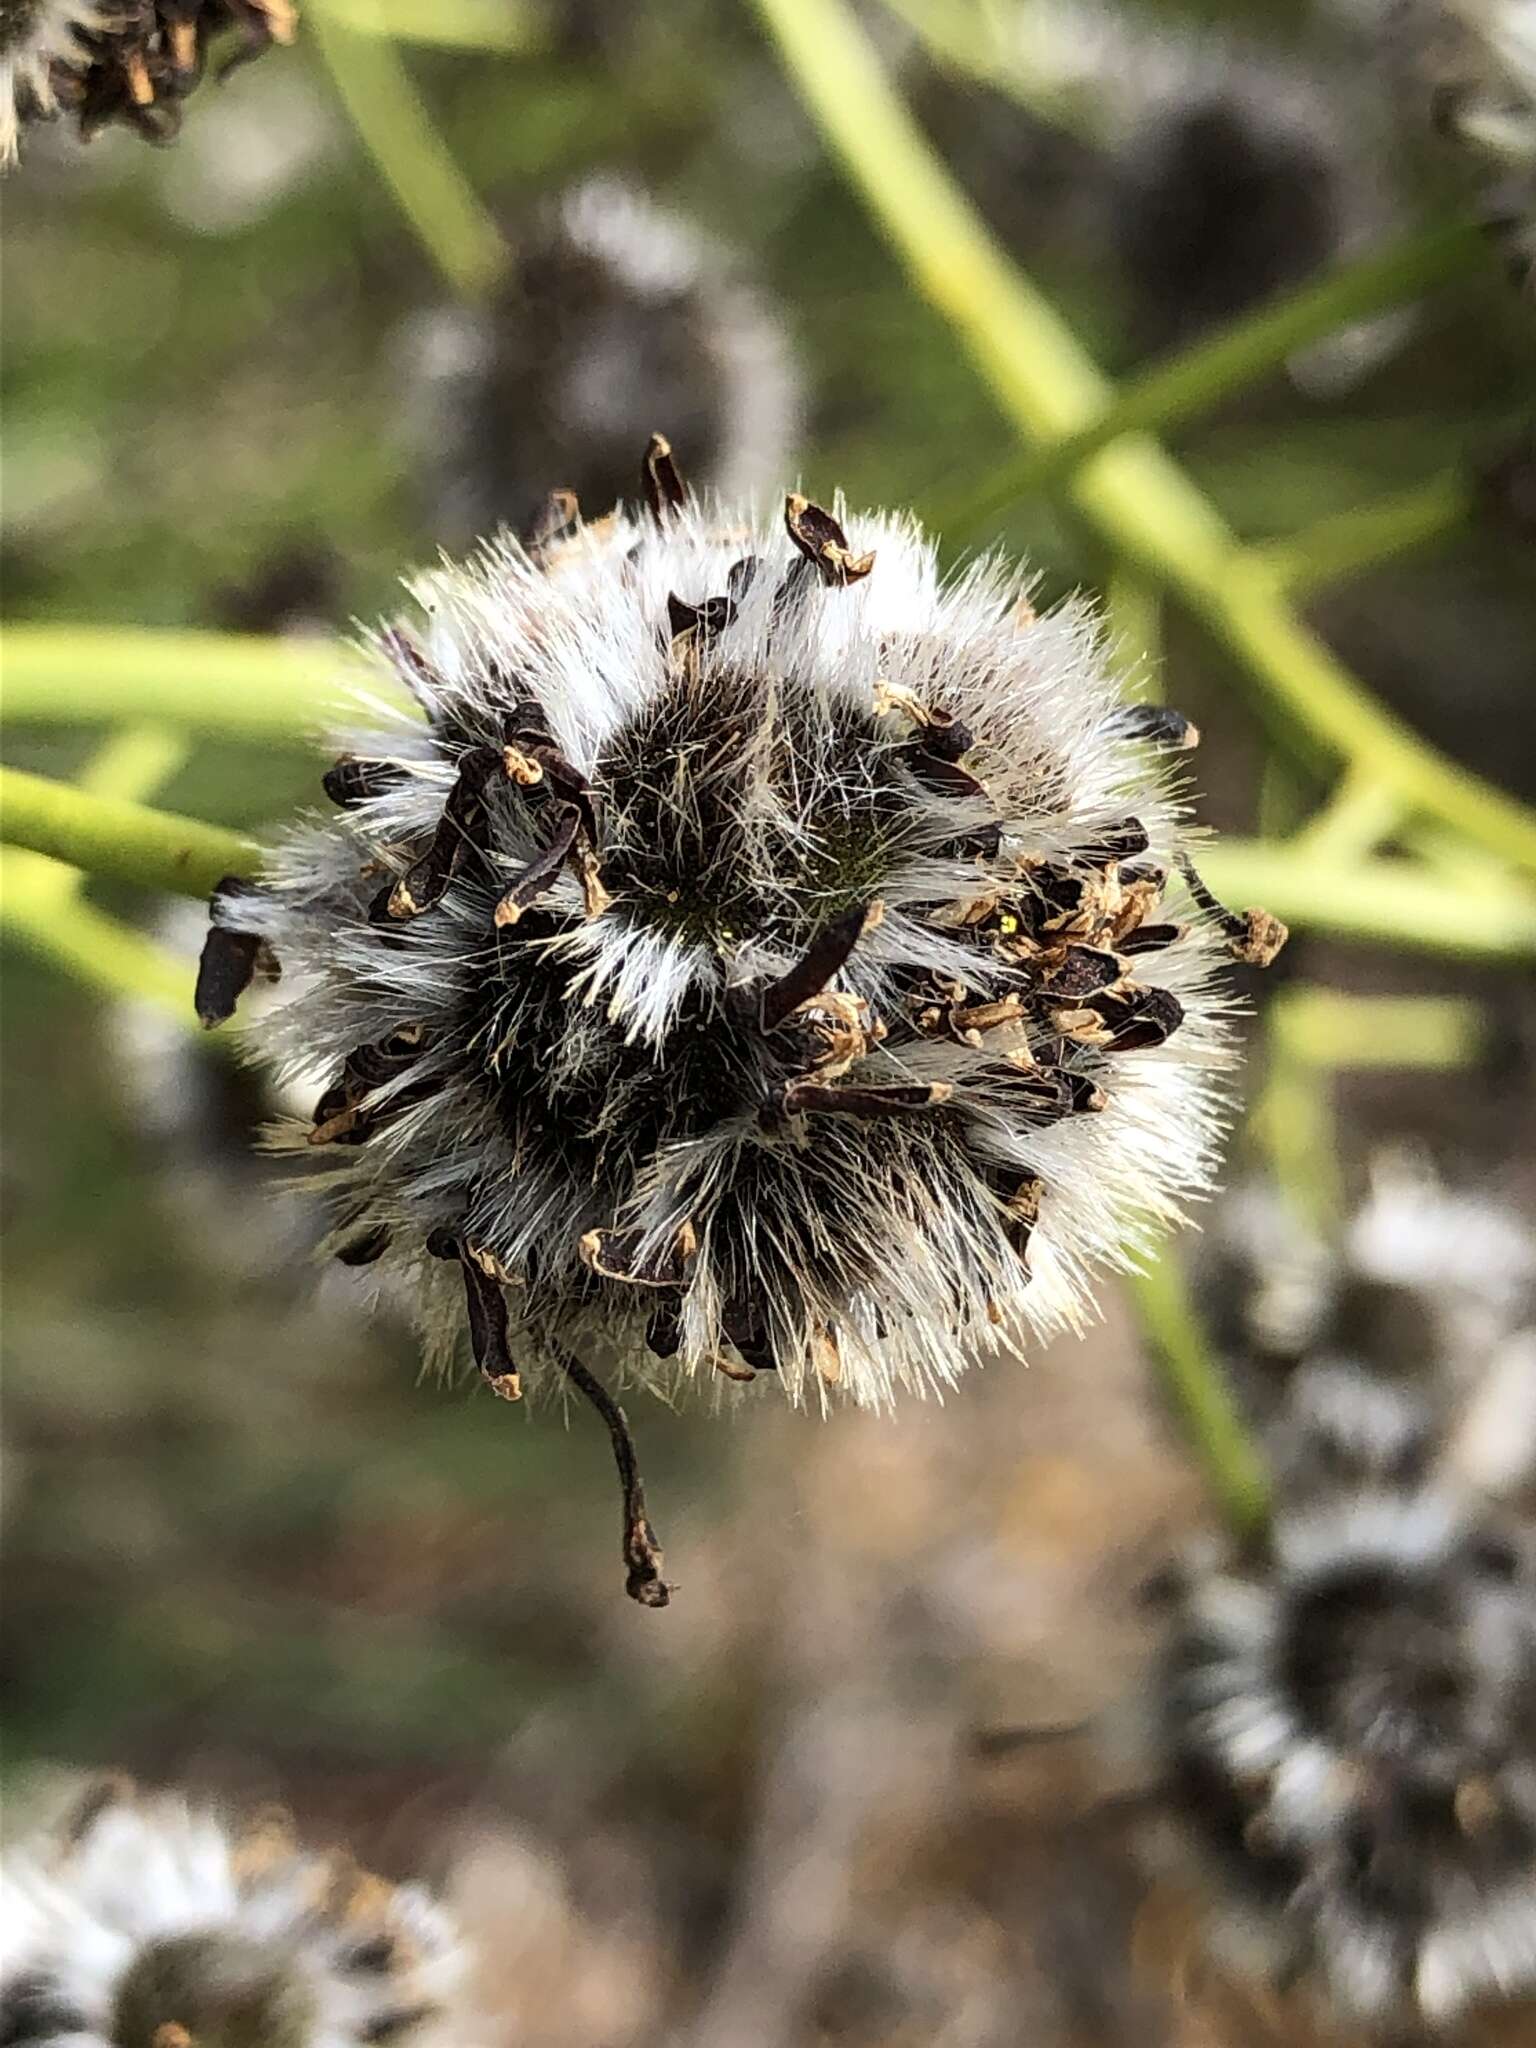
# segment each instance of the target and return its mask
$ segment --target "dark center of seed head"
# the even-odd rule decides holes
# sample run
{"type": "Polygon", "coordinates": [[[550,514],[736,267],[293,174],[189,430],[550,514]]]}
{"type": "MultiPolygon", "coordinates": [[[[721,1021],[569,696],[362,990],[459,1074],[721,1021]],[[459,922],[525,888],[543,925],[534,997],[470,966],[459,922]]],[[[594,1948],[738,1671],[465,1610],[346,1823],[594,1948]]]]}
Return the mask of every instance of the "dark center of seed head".
{"type": "Polygon", "coordinates": [[[319,2020],[316,1997],[287,1950],[226,1931],[176,1935],[150,1944],[135,1959],[116,1990],[110,2032],[113,2048],[161,2048],[184,2035],[199,2048],[308,2048],[319,2020]]]}

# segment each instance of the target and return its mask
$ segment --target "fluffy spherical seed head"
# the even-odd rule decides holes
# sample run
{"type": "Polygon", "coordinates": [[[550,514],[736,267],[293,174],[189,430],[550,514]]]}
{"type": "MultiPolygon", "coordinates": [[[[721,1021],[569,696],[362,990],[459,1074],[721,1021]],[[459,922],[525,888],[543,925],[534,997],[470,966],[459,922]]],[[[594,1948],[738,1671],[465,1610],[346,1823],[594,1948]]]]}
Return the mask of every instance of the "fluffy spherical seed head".
{"type": "Polygon", "coordinates": [[[951,1385],[972,1353],[1081,1322],[1095,1270],[1131,1263],[1208,1187],[1221,1120],[1218,1075],[1229,1056],[1221,955],[1268,956],[1284,933],[1256,912],[1239,919],[1179,895],[1187,841],[1158,753],[1191,737],[1175,714],[1121,704],[1090,620],[1074,606],[1037,618],[1018,574],[989,559],[945,583],[930,543],[905,519],[834,516],[792,496],[784,520],[763,525],[695,505],[658,440],[647,463],[650,509],[524,545],[506,539],[416,585],[427,627],[382,632],[374,647],[428,714],[364,738],[326,780],[341,817],[293,833],[270,854],[264,885],[220,894],[198,999],[210,1022],[227,1013],[261,946],[299,971],[303,990],[260,1025],[262,1044],[293,1067],[329,1064],[336,1080],[299,1142],[329,1149],[340,1234],[414,1279],[433,1351],[455,1350],[465,1295],[476,1358],[501,1393],[577,1352],[671,1384],[772,1371],[793,1401],[838,1392],[866,1406],[951,1385]]]}
{"type": "Polygon", "coordinates": [[[1238,1895],[1280,1912],[1298,1962],[1312,1967],[1338,2013],[1357,2025],[1442,2024],[1485,2002],[1536,1996],[1536,1570],[1528,1549],[1429,1495],[1360,1496],[1281,1527],[1277,1565],[1266,1577],[1217,1572],[1191,1587],[1168,1669],[1165,1696],[1169,1759],[1185,1815],[1238,1895]]]}
{"type": "Polygon", "coordinates": [[[119,1793],[88,1802],[73,1824],[56,1836],[13,1849],[0,1868],[0,1903],[6,1938],[0,1989],[0,2039],[21,2048],[362,2048],[365,2043],[421,2041],[457,1982],[460,1965],[451,1929],[438,1907],[418,1887],[392,1887],[339,1858],[299,1850],[281,1819],[268,1817],[239,1832],[171,1797],[143,1798],[119,1793]]]}
{"type": "Polygon", "coordinates": [[[657,416],[669,419],[701,482],[734,501],[771,488],[791,470],[800,429],[800,380],[789,337],[773,308],[743,275],[741,262],[685,218],[659,206],[640,187],[606,174],[581,181],[512,233],[514,253],[498,295],[484,309],[447,308],[413,327],[418,387],[416,432],[428,485],[433,535],[451,549],[465,548],[503,524],[526,525],[557,481],[587,506],[606,509],[630,488],[636,450],[657,416]]]}
{"type": "Polygon", "coordinates": [[[127,7],[108,0],[0,0],[0,166],[15,159],[18,127],[63,109],[75,115],[82,135],[88,138],[106,124],[120,120],[156,143],[171,140],[180,126],[182,102],[201,80],[215,42],[228,50],[223,71],[275,43],[291,42],[297,24],[293,0],[137,0],[127,7]]]}

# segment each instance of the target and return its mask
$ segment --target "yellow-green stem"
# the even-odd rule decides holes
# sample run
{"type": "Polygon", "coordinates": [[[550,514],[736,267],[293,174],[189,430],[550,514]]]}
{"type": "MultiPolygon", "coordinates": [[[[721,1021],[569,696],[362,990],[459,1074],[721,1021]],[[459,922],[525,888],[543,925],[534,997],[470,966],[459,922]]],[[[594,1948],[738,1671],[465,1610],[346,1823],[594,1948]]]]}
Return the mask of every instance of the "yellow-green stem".
{"type": "Polygon", "coordinates": [[[1211,1489],[1232,1528],[1241,1537],[1254,1537],[1262,1530],[1269,1512],[1269,1486],[1263,1464],[1248,1435],[1220,1365],[1208,1345],[1177,1254],[1171,1247],[1130,1282],[1132,1298],[1163,1387],[1211,1489]]]}
{"type": "MultiPolygon", "coordinates": [[[[1035,441],[1054,441],[1093,425],[1110,403],[1110,389],[1069,330],[1025,277],[1009,263],[923,138],[889,83],[870,43],[843,0],[755,0],[802,95],[921,290],[952,325],[1011,418],[1035,441]]],[[[1470,838],[1536,871],[1536,814],[1429,749],[1377,704],[1292,611],[1271,573],[1246,557],[1215,510],[1176,464],[1145,436],[1129,434],[1087,461],[1070,480],[1071,499],[1113,549],[1180,597],[1236,659],[1267,701],[1322,754],[1345,760],[1365,757],[1405,802],[1457,825],[1470,838]]]]}
{"type": "Polygon", "coordinates": [[[1297,534],[1255,547],[1251,553],[1269,570],[1276,582],[1292,593],[1311,591],[1446,537],[1464,526],[1472,516],[1476,497],[1471,481],[1459,470],[1449,470],[1429,480],[1376,502],[1329,517],[1297,534]]]}
{"type": "Polygon", "coordinates": [[[9,724],[114,723],[124,719],[161,723],[208,736],[302,744],[341,720],[358,718],[358,682],[396,709],[405,701],[344,649],[331,644],[202,631],[99,626],[10,625],[3,635],[3,710],[9,724]]]}
{"type": "MultiPolygon", "coordinates": [[[[505,269],[509,250],[497,224],[466,181],[427,112],[390,37],[357,31],[322,8],[309,22],[311,40],[317,45],[354,127],[423,247],[456,294],[468,301],[486,296],[505,269]]],[[[355,0],[350,13],[359,14],[368,0],[355,0]]]]}
{"type": "Polygon", "coordinates": [[[1016,458],[987,480],[944,524],[953,538],[964,539],[1015,502],[1061,486],[1087,459],[1124,434],[1163,430],[1213,406],[1273,371],[1298,351],[1357,319],[1421,294],[1486,262],[1486,240],[1475,223],[1456,222],[1421,231],[1249,315],[1165,361],[1157,362],[1125,381],[1091,420],[1034,453],[1016,458]]]}
{"type": "Polygon", "coordinates": [[[1220,899],[1239,908],[1260,903],[1293,927],[1404,949],[1458,957],[1521,960],[1536,959],[1536,892],[1508,883],[1479,890],[1450,881],[1421,863],[1383,858],[1342,861],[1312,858],[1303,852],[1265,842],[1224,838],[1201,850],[1199,870],[1220,899]]]}
{"type": "Polygon", "coordinates": [[[92,795],[72,786],[9,767],[0,768],[0,839],[107,878],[194,897],[206,897],[223,875],[252,875],[259,864],[260,848],[240,834],[121,799],[92,795]]]}
{"type": "Polygon", "coordinates": [[[71,900],[78,879],[69,868],[38,854],[9,849],[0,853],[0,934],[101,993],[147,1000],[174,1017],[191,1033],[198,1029],[192,1002],[193,978],[186,963],[178,962],[142,934],[83,900],[71,900]]]}

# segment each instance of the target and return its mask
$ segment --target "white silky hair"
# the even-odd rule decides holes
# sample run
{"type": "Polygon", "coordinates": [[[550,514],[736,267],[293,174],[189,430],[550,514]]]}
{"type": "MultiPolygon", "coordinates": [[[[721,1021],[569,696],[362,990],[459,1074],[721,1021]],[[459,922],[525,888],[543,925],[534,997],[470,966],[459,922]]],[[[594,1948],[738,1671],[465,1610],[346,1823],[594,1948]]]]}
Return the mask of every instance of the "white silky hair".
{"type": "Polygon", "coordinates": [[[24,119],[54,114],[58,104],[52,78],[54,67],[77,68],[89,61],[79,34],[103,28],[110,18],[99,0],[22,0],[14,24],[0,19],[0,172],[15,163],[18,155],[20,131],[24,119]]]}
{"type": "Polygon", "coordinates": [[[305,2048],[361,2048],[393,2019],[388,2038],[406,2045],[424,2040],[427,2019],[454,1993],[464,1962],[451,1921],[426,1890],[414,1885],[392,1887],[354,1872],[350,1895],[335,1883],[336,1862],[282,1842],[253,1856],[252,1838],[228,1827],[216,1813],[166,1793],[113,1798],[73,1830],[46,1833],[8,1849],[0,1866],[0,2017],[9,1988],[23,1980],[46,1985],[49,2001],[76,2021],[55,2033],[24,2036],[44,2048],[114,2048],[113,2012],[124,1978],[154,1945],[194,1935],[208,1936],[207,1968],[219,1969],[218,1937],[267,1950],[305,1992],[315,2020],[305,2048]],[[386,1969],[361,1964],[357,1952],[368,1939],[387,1939],[395,1950],[386,1969]]]}
{"type": "MultiPolygon", "coordinates": [[[[414,581],[431,678],[414,681],[432,716],[473,743],[501,748],[515,677],[533,690],[552,741],[589,778],[616,746],[631,746],[671,684],[664,633],[669,597],[694,606],[719,595],[745,556],[761,567],[710,648],[719,670],[748,678],[739,761],[751,764],[738,822],[748,881],[773,897],[775,850],[815,847],[819,825],[851,801],[830,738],[840,718],[871,715],[877,683],[944,706],[974,731],[973,765],[989,804],[903,789],[901,830],[876,890],[888,913],[849,959],[840,980],[878,1013],[914,966],[988,988],[988,957],[904,908],[974,897],[988,876],[952,850],[958,828],[1000,818],[1005,856],[1063,857],[1135,813],[1163,867],[1195,842],[1152,750],[1116,737],[1109,721],[1121,702],[1092,615],[1079,603],[1036,617],[1023,575],[991,556],[942,577],[933,545],[909,518],[837,512],[855,552],[874,550],[873,572],[841,589],[808,580],[791,604],[775,601],[792,553],[781,527],[705,499],[658,523],[619,513],[532,554],[503,534],[464,567],[446,563],[414,581]]],[[[972,1069],[970,1048],[936,1040],[868,1049],[861,1082],[943,1081],[965,1091],[973,1160],[1042,1175],[1049,1191],[1025,1264],[1003,1243],[978,1179],[919,1124],[820,1118],[813,1151],[764,1146],[748,1115],[663,1146],[638,1174],[620,1217],[656,1249],[696,1215],[699,1245],[683,1307],[681,1350],[664,1369],[638,1353],[631,1311],[590,1310],[578,1335],[598,1355],[651,1381],[715,1383],[723,1299],[754,1255],[814,1236],[819,1252],[792,1302],[768,1301],[783,1391],[792,1401],[829,1399],[813,1363],[812,1331],[836,1328],[843,1396],[882,1407],[903,1387],[940,1394],[976,1352],[1084,1323],[1098,1271],[1134,1266],[1210,1184],[1223,1120],[1232,1005],[1214,981],[1220,952],[1209,923],[1172,883],[1173,908],[1190,929],[1157,956],[1155,979],[1184,1005],[1184,1024],[1167,1043],[1109,1059],[1104,1110],[1033,1128],[972,1069]],[[710,1208],[735,1192],[745,1162],[761,1193],[716,1228],[710,1208]],[[893,1174],[910,1192],[902,1206],[888,1196],[893,1174]],[[957,1295],[956,1273],[985,1275],[957,1295]]],[[[302,990],[256,1026],[255,1040],[287,1076],[329,1065],[402,1024],[457,1015],[495,967],[484,907],[455,891],[383,942],[365,912],[381,854],[430,839],[454,780],[454,763],[423,726],[401,716],[348,744],[403,771],[344,817],[292,830],[271,851],[266,892],[229,905],[227,919],[268,939],[302,990]]],[[[376,1104],[411,1086],[412,1102],[342,1163],[338,1175],[401,1240],[385,1257],[421,1288],[425,1332],[439,1361],[453,1354],[461,1321],[448,1280],[418,1249],[428,1230],[464,1220],[512,1273],[531,1251],[576,1270],[576,1241],[591,1224],[592,1189],[520,1155],[488,1088],[463,1076],[465,1049],[444,1032],[376,1104]]],[[[649,1085],[664,1085],[684,1005],[715,1011],[744,983],[789,969],[793,955],[744,931],[728,948],[630,916],[623,902],[583,923],[580,885],[563,872],[540,903],[571,921],[551,938],[526,940],[570,975],[558,1024],[508,996],[486,1036],[526,1054],[531,1031],[546,1086],[607,1074],[622,1046],[642,1054],[649,1085]]],[[[495,789],[488,864],[498,889],[540,850],[531,813],[515,794],[495,789]]],[[[536,1369],[544,1333],[512,1288],[508,1305],[536,1369]]],[[[599,790],[605,833],[625,831],[624,793],[599,790]]],[[[705,770],[667,813],[683,831],[705,770]]],[[[384,634],[374,652],[404,666],[384,634]]]]}

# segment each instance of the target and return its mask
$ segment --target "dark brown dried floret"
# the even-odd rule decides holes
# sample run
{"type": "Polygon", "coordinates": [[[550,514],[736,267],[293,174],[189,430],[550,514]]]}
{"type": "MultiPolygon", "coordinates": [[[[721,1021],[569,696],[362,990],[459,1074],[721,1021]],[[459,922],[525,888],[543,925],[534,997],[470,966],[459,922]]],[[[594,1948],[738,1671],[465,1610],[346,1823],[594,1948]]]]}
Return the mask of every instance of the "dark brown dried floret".
{"type": "Polygon", "coordinates": [[[550,888],[575,848],[580,828],[580,816],[573,806],[562,808],[553,838],[525,867],[497,901],[493,914],[494,925],[501,927],[516,924],[526,910],[550,888]]]}
{"type": "Polygon", "coordinates": [[[790,537],[807,561],[816,567],[824,584],[840,588],[869,576],[875,559],[873,551],[855,555],[850,547],[845,531],[832,515],[797,493],[790,493],[785,502],[785,524],[790,537]]]}
{"type": "Polygon", "coordinates": [[[204,1028],[211,1028],[232,1018],[239,999],[262,964],[263,943],[259,936],[246,930],[231,930],[220,921],[231,901],[262,894],[259,885],[231,875],[217,883],[210,899],[211,925],[201,952],[194,993],[194,1009],[204,1028]]]}
{"type": "Polygon", "coordinates": [[[486,746],[468,750],[460,759],[457,776],[431,844],[426,853],[376,899],[370,913],[374,922],[404,922],[433,908],[441,901],[466,850],[472,846],[482,850],[486,828],[486,792],[492,777],[503,770],[502,754],[486,746]]]}
{"type": "Polygon", "coordinates": [[[763,990],[760,1001],[760,1020],[763,1031],[774,1032],[804,1003],[820,994],[846,963],[871,920],[875,905],[859,904],[823,925],[799,962],[763,990]]]}
{"type": "Polygon", "coordinates": [[[676,1288],[685,1284],[690,1264],[697,1250],[697,1237],[691,1224],[685,1223],[674,1236],[671,1244],[644,1262],[639,1255],[641,1232],[600,1229],[589,1232],[580,1240],[579,1251],[584,1264],[599,1277],[641,1287],[676,1288]]]}
{"type": "Polygon", "coordinates": [[[649,514],[659,524],[687,504],[688,488],[675,462],[670,443],[661,434],[652,434],[642,463],[641,474],[642,491],[649,514]]]}
{"type": "Polygon", "coordinates": [[[827,1113],[870,1119],[924,1112],[946,1102],[953,1092],[952,1084],[943,1081],[880,1085],[832,1084],[811,1080],[794,1081],[784,1092],[781,1103],[786,1114],[827,1113]]]}
{"type": "Polygon", "coordinates": [[[298,23],[293,0],[119,0],[104,9],[100,27],[77,30],[76,42],[87,55],[84,63],[57,62],[49,80],[59,104],[74,115],[86,139],[113,121],[125,122],[150,141],[169,142],[180,129],[183,102],[203,78],[210,52],[220,40],[238,33],[239,39],[219,68],[219,77],[273,45],[292,43],[298,23]]]}
{"type": "Polygon", "coordinates": [[[1132,741],[1142,741],[1180,751],[1193,750],[1199,743],[1200,735],[1197,727],[1181,713],[1169,707],[1151,704],[1137,704],[1123,707],[1112,714],[1104,728],[1116,737],[1132,741]]]}
{"type": "Polygon", "coordinates": [[[1216,920],[1223,934],[1229,955],[1247,965],[1263,968],[1272,964],[1288,939],[1288,928],[1280,920],[1261,908],[1250,907],[1239,913],[1229,911],[1206,885],[1187,856],[1179,857],[1180,872],[1197,904],[1216,920]]]}
{"type": "Polygon", "coordinates": [[[397,763],[348,755],[342,757],[322,776],[322,787],[331,801],[341,808],[353,808],[400,786],[406,779],[405,771],[397,763]]]}

